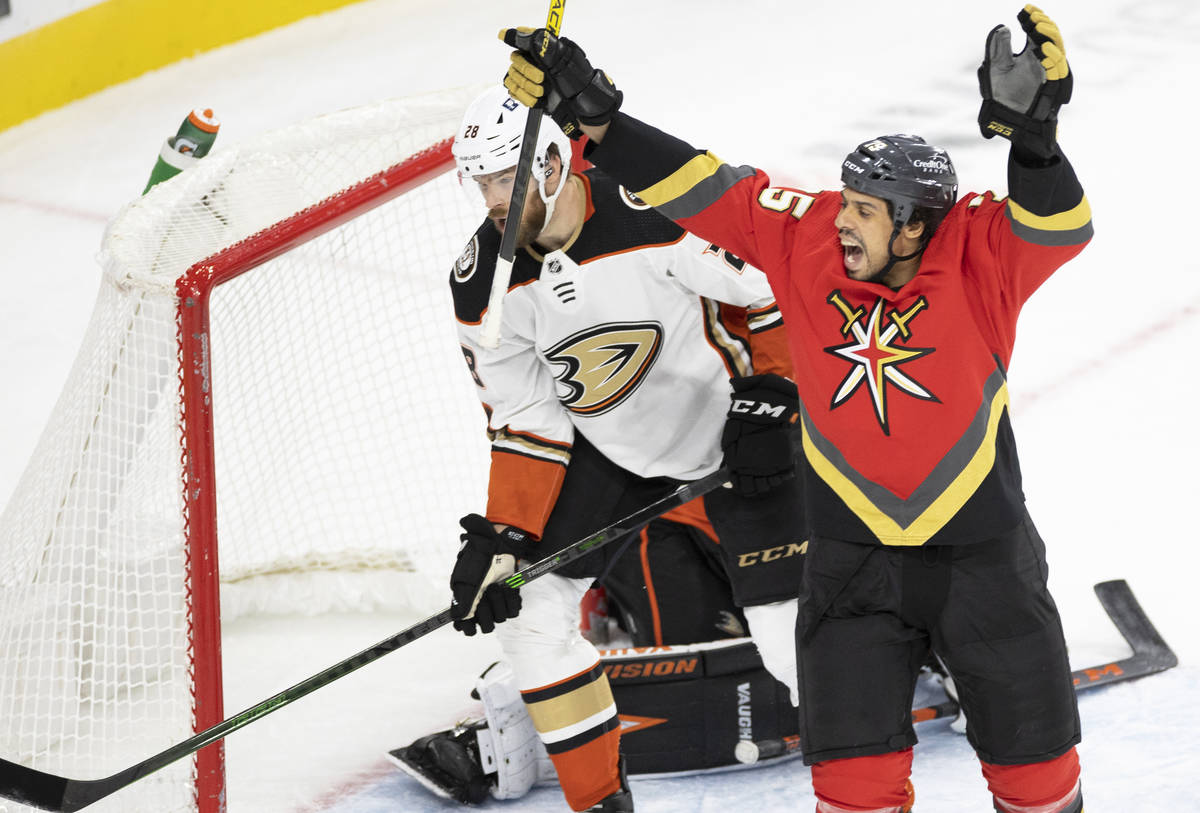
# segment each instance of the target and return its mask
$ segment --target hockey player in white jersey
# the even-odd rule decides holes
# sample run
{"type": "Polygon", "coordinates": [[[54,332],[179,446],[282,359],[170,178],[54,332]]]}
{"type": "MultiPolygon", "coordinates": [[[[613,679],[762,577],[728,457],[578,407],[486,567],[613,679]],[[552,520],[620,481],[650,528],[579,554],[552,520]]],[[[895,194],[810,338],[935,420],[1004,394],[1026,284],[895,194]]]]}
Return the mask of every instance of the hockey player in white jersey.
{"type": "Polygon", "coordinates": [[[704,505],[717,532],[733,593],[767,668],[794,692],[794,603],[804,542],[804,520],[794,478],[792,427],[797,400],[781,320],[765,276],[736,257],[683,231],[598,171],[570,172],[571,143],[548,118],[543,123],[501,320],[499,347],[485,348],[480,337],[527,112],[498,86],[472,103],[455,138],[454,153],[462,185],[486,207],[487,217],[456,263],[450,279],[462,348],[488,418],[492,449],[486,512],[462,518],[462,546],[451,577],[455,626],[468,635],[495,630],[524,702],[557,772],[567,802],[573,810],[629,811],[634,805],[619,765],[617,709],[596,649],[579,633],[579,599],[624,548],[612,543],[515,591],[499,581],[521,560],[537,560],[726,463],[732,486],[707,495],[704,505]]]}

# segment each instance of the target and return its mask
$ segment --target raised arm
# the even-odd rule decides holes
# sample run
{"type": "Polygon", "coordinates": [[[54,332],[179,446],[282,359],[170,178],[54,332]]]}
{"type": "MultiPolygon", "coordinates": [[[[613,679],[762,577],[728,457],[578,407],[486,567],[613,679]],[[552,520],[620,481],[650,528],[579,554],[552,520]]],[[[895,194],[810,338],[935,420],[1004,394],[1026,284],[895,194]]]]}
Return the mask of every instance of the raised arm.
{"type": "Polygon", "coordinates": [[[1067,60],[1063,37],[1057,25],[1039,8],[1027,4],[1017,17],[1027,40],[1019,54],[1012,53],[1012,36],[1006,25],[995,26],[987,37],[984,59],[977,73],[982,100],[978,121],[984,138],[999,136],[1011,142],[1008,172],[1007,228],[997,228],[987,249],[998,253],[1016,302],[1022,302],[1051,272],[1084,246],[1092,236],[1091,211],[1083,189],[1058,142],[1058,117],[1061,107],[1071,99],[1074,77],[1067,60]]]}

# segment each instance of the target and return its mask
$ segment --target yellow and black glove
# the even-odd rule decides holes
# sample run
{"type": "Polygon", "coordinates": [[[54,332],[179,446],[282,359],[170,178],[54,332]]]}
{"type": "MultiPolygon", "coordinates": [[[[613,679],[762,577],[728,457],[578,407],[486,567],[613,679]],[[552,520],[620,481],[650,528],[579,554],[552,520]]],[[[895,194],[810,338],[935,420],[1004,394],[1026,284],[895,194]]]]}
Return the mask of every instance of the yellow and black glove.
{"type": "Polygon", "coordinates": [[[544,109],[571,139],[578,139],[582,134],[578,123],[597,126],[608,122],[620,107],[623,95],[602,71],[592,67],[582,49],[571,40],[557,37],[544,29],[510,28],[500,31],[500,39],[515,49],[504,83],[512,97],[526,106],[544,109]]]}
{"type": "Polygon", "coordinates": [[[978,70],[980,90],[983,100],[978,119],[982,134],[987,138],[999,135],[1011,141],[1018,150],[1042,159],[1049,159],[1056,153],[1058,109],[1071,99],[1073,79],[1065,54],[1062,36],[1057,26],[1042,10],[1028,4],[1017,16],[1028,41],[1019,55],[1012,52],[1010,30],[1004,25],[997,26],[988,35],[983,63],[978,70]]]}

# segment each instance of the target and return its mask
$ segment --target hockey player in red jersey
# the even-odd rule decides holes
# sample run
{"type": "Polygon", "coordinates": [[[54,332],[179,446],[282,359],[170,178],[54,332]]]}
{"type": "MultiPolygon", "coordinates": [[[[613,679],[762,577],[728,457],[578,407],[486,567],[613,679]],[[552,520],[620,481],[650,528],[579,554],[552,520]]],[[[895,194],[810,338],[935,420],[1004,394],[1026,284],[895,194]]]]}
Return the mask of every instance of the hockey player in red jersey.
{"type": "Polygon", "coordinates": [[[461,181],[488,215],[453,268],[450,282],[463,352],[489,420],[492,451],[487,512],[463,517],[462,546],[451,577],[455,626],[467,635],[494,630],[570,806],[576,810],[631,811],[633,800],[619,769],[617,710],[597,650],[579,634],[579,601],[594,580],[605,575],[624,548],[613,543],[514,591],[499,581],[521,560],[538,560],[725,464],[733,485],[705,496],[705,507],[719,537],[734,600],[741,607],[766,667],[794,691],[795,584],[798,579],[805,525],[794,467],[796,392],[779,312],[765,275],[717,245],[688,233],[599,171],[570,172],[571,143],[549,118],[543,124],[500,324],[500,346],[489,347],[482,330],[528,111],[498,86],[472,103],[452,145],[461,181]],[[773,547],[796,553],[739,567],[742,556],[773,547]],[[722,304],[745,310],[734,325],[722,304]]]}
{"type": "Polygon", "coordinates": [[[761,169],[733,166],[620,112],[621,94],[569,39],[552,39],[534,53],[543,33],[511,28],[500,35],[515,51],[505,85],[521,102],[542,107],[559,122],[578,122],[592,141],[587,157],[669,218],[766,270],[785,316],[799,390],[810,545],[800,587],[797,651],[801,698],[801,743],[822,813],[896,813],[912,809],[910,770],[915,737],[907,711],[918,667],[931,648],[945,661],[957,684],[970,740],[981,762],[997,810],[1006,813],[1078,813],[1083,809],[1076,749],[1081,731],[1061,624],[1047,587],[1044,546],[1025,510],[1005,381],[1020,307],[1047,277],[1081,250],[1092,234],[1089,206],[1070,164],[1057,144],[1058,110],[1071,96],[1072,79],[1057,26],[1041,10],[1028,5],[1017,16],[1029,42],[1016,56],[1003,25],[990,32],[980,73],[982,134],[1010,141],[1007,200],[985,193],[959,196],[950,156],[913,135],[871,138],[849,154],[842,165],[843,190],[814,193],[774,185],[761,169]]]}

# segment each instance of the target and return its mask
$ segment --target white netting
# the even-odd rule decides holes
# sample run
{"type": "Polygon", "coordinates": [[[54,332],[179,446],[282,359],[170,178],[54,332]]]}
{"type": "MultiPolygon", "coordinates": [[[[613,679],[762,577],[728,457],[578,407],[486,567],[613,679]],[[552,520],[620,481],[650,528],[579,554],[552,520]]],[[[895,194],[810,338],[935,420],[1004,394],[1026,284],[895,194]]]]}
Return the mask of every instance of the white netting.
{"type": "MultiPolygon", "coordinates": [[[[80,355],[31,463],[0,520],[0,720],[0,756],[75,779],[107,775],[191,735],[191,680],[175,282],[189,266],[452,134],[473,90],[337,113],[214,154],[122,210],[106,230],[100,295],[80,355]]],[[[402,607],[433,613],[445,603],[459,515],[483,507],[487,467],[485,424],[455,337],[447,280],[450,266],[479,220],[445,174],[213,290],[208,348],[211,370],[222,613],[402,607]]],[[[97,806],[97,810],[191,811],[191,762],[186,759],[97,806]]],[[[193,615],[216,612],[198,603],[193,615]]]]}

